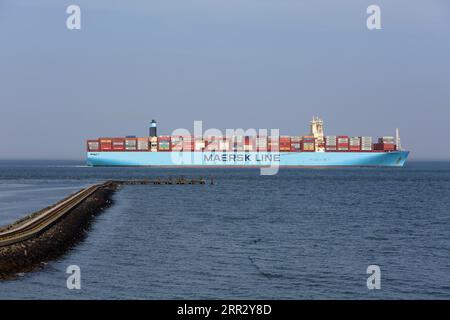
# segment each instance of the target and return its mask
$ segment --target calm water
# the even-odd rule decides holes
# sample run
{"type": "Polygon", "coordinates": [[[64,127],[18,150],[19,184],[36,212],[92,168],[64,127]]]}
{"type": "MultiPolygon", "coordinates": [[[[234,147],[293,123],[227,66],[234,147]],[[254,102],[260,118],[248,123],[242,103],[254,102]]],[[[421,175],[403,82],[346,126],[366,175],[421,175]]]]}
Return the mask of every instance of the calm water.
{"type": "Polygon", "coordinates": [[[285,169],[275,176],[260,176],[256,169],[212,170],[177,169],[169,170],[142,168],[90,168],[76,162],[15,162],[1,161],[0,166],[0,224],[6,224],[28,213],[42,208],[91,183],[111,179],[149,178],[159,176],[214,176],[216,185],[174,186],[127,186],[115,194],[115,205],[96,218],[86,239],[57,261],[49,262],[43,270],[21,276],[16,280],[0,282],[0,298],[113,298],[256,298],[316,299],[345,298],[420,298],[450,298],[450,163],[410,163],[403,169],[285,169]],[[66,289],[66,267],[72,264],[80,265],[82,275],[82,289],[78,291],[66,289]],[[368,290],[366,269],[372,263],[381,267],[381,290],[368,290]]]}

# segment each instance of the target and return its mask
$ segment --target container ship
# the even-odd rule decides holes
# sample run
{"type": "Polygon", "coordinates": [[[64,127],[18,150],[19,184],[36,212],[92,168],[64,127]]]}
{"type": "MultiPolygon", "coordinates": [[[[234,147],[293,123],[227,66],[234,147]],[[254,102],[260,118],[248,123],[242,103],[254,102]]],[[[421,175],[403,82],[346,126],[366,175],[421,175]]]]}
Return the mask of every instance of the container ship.
{"type": "Polygon", "coordinates": [[[265,167],[269,166],[296,167],[358,166],[389,167],[403,167],[410,152],[401,149],[398,128],[395,136],[384,136],[375,141],[369,136],[324,135],[323,121],[315,116],[310,123],[310,131],[308,135],[302,136],[271,136],[267,135],[241,136],[203,136],[187,135],[157,136],[157,122],[152,120],[147,137],[128,136],[124,137],[105,137],[87,140],[87,164],[91,166],[145,166],[168,167],[265,167]]]}

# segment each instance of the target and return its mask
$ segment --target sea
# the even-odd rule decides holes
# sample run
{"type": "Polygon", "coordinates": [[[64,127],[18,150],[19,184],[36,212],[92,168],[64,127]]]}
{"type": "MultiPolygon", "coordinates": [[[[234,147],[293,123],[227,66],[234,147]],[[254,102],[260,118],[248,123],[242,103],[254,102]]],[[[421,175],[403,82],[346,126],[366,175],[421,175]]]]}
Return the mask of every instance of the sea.
{"type": "Polygon", "coordinates": [[[113,179],[144,179],[176,177],[205,178],[209,182],[204,185],[125,185],[113,195],[114,204],[94,219],[85,238],[57,260],[47,261],[43,267],[33,272],[17,275],[15,279],[0,281],[0,299],[450,299],[450,162],[409,162],[402,168],[309,168],[283,169],[275,176],[261,176],[259,169],[184,169],[87,167],[83,161],[31,161],[0,161],[0,225],[6,225],[26,215],[52,204],[90,184],[113,179]],[[81,283],[80,289],[68,289],[68,267],[79,266],[81,283]]]}

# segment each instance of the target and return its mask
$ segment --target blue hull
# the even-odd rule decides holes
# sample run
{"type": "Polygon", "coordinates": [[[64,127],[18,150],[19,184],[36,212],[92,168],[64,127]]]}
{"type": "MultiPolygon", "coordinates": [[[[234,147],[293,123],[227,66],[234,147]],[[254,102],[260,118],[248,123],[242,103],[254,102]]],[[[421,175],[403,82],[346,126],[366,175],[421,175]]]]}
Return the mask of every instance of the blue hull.
{"type": "Polygon", "coordinates": [[[291,167],[348,166],[379,166],[400,167],[404,165],[409,153],[408,151],[379,152],[283,152],[278,153],[262,152],[151,152],[145,151],[129,152],[87,152],[87,164],[93,166],[135,166],[182,167],[186,166],[205,167],[253,167],[272,166],[277,165],[291,167]]]}

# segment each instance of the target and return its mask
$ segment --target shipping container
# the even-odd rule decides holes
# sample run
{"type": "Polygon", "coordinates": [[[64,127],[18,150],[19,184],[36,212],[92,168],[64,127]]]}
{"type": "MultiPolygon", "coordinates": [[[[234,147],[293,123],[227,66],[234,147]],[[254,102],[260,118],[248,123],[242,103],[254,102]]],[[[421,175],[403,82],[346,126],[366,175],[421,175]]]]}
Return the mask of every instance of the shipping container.
{"type": "Polygon", "coordinates": [[[338,147],[340,145],[344,145],[349,144],[349,137],[347,136],[338,136],[337,139],[337,143],[338,147]]]}
{"type": "Polygon", "coordinates": [[[395,140],[394,137],[390,136],[385,136],[378,139],[378,144],[395,144],[395,140]]]}
{"type": "Polygon", "coordinates": [[[310,152],[311,151],[315,151],[315,143],[313,142],[308,142],[304,140],[303,140],[301,144],[301,147],[302,151],[310,152]]]}
{"type": "Polygon", "coordinates": [[[361,141],[359,137],[351,137],[349,140],[349,145],[354,147],[358,146],[359,148],[361,144],[361,141]]]}
{"type": "Polygon", "coordinates": [[[100,144],[98,140],[88,140],[87,143],[87,150],[90,151],[99,151],[100,149],[100,144]]]}
{"type": "Polygon", "coordinates": [[[158,151],[171,151],[171,136],[159,136],[158,139],[158,151]]]}
{"type": "MultiPolygon", "coordinates": [[[[225,139],[221,136],[209,136],[204,138],[204,151],[213,151],[211,152],[221,151],[223,146],[222,144],[224,140],[225,139]]],[[[199,142],[198,140],[197,143],[201,144],[200,140],[199,142]]]]}
{"type": "Polygon", "coordinates": [[[373,145],[374,149],[374,150],[379,151],[395,151],[396,149],[396,145],[391,143],[377,143],[373,145]]]}
{"type": "Polygon", "coordinates": [[[272,152],[276,152],[280,151],[280,144],[279,137],[268,137],[267,148],[267,150],[272,152]]]}
{"type": "Polygon", "coordinates": [[[229,141],[230,143],[230,147],[231,151],[244,151],[244,137],[242,136],[231,136],[229,141]]]}
{"type": "Polygon", "coordinates": [[[125,139],[123,138],[113,138],[112,141],[112,150],[118,151],[122,151],[125,150],[125,145],[124,147],[125,139]]]}
{"type": "Polygon", "coordinates": [[[230,144],[228,140],[223,140],[219,142],[219,151],[224,151],[224,152],[229,150],[230,148],[230,144]]]}
{"type": "Polygon", "coordinates": [[[137,138],[137,150],[143,151],[147,151],[149,148],[149,142],[148,138],[137,138]]]}
{"type": "Polygon", "coordinates": [[[100,150],[104,151],[108,151],[112,150],[112,139],[110,138],[101,138],[99,139],[100,145],[100,150]]]}
{"type": "Polygon", "coordinates": [[[194,151],[194,145],[191,143],[183,143],[183,151],[194,151]]]}
{"type": "Polygon", "coordinates": [[[126,138],[125,141],[125,150],[133,151],[137,149],[137,138],[126,138]]]}
{"type": "Polygon", "coordinates": [[[325,142],[326,146],[336,146],[337,144],[337,137],[335,136],[326,136],[325,138],[325,142]]]}
{"type": "Polygon", "coordinates": [[[195,141],[194,146],[194,150],[197,151],[203,151],[204,147],[205,147],[205,143],[203,141],[199,142],[201,141],[195,141]]]}
{"type": "Polygon", "coordinates": [[[266,136],[258,136],[256,139],[256,147],[258,151],[267,151],[268,143],[268,137],[266,136]]]}
{"type": "Polygon", "coordinates": [[[293,147],[297,149],[300,149],[301,147],[301,142],[293,142],[292,144],[291,142],[291,147],[293,147]]]}
{"type": "Polygon", "coordinates": [[[172,136],[171,139],[171,147],[172,151],[182,151],[183,149],[183,137],[181,136],[172,136]]]}

